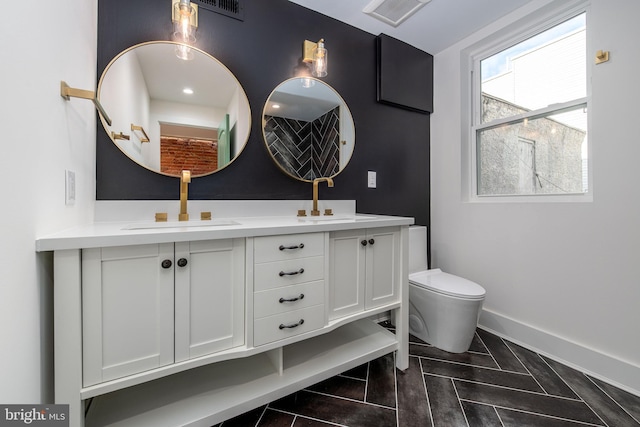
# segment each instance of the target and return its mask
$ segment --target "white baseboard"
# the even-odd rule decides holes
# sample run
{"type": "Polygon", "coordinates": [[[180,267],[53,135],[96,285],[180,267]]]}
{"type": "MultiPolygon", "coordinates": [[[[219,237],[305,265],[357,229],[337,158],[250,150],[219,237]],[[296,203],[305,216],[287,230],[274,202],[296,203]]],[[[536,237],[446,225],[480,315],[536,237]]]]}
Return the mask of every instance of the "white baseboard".
{"type": "Polygon", "coordinates": [[[483,309],[479,321],[479,327],[526,348],[569,366],[637,396],[640,396],[640,367],[612,356],[534,327],[497,313],[483,309]]]}

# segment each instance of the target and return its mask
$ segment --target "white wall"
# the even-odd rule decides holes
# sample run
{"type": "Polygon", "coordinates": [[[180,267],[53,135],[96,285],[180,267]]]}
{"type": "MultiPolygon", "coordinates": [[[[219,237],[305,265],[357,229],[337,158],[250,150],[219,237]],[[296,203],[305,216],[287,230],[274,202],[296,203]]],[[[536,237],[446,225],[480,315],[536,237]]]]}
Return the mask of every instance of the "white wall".
{"type": "Polygon", "coordinates": [[[230,129],[236,126],[236,138],[235,151],[230,157],[232,161],[243,150],[249,136],[251,124],[250,120],[239,120],[239,117],[246,115],[251,116],[250,108],[248,100],[240,86],[238,85],[235,90],[232,98],[227,108],[229,116],[230,125],[230,129]]]}
{"type": "Polygon", "coordinates": [[[640,157],[637,124],[638,102],[640,95],[637,72],[640,68],[637,41],[640,37],[640,29],[636,21],[640,13],[640,2],[633,0],[592,0],[588,26],[588,62],[591,72],[590,135],[594,201],[585,203],[466,203],[461,176],[463,172],[461,86],[462,78],[460,74],[462,51],[497,31],[523,18],[537,8],[549,4],[550,0],[535,0],[528,5],[435,56],[435,111],[431,117],[431,228],[433,265],[481,283],[488,290],[481,323],[495,331],[577,366],[640,394],[640,277],[638,266],[640,255],[640,191],[635,177],[640,157]],[[593,66],[597,49],[609,50],[611,61],[593,66]]]}
{"type": "Polygon", "coordinates": [[[2,273],[0,285],[0,403],[52,403],[51,269],[51,256],[36,255],[34,241],[37,236],[89,221],[93,215],[95,195],[95,111],[90,101],[77,99],[66,101],[60,97],[60,81],[64,80],[72,87],[91,89],[96,88],[96,0],[68,0],[63,3],[39,0],[19,4],[19,19],[5,19],[0,27],[0,77],[3,82],[3,93],[0,99],[0,115],[2,126],[0,172],[3,185],[3,200],[0,218],[2,237],[0,244],[0,266],[2,273]],[[76,172],[76,205],[64,206],[64,172],[66,168],[76,172]]]}
{"type": "Polygon", "coordinates": [[[100,102],[113,122],[107,132],[121,133],[129,135],[130,139],[115,139],[116,145],[131,158],[138,163],[144,163],[142,151],[143,144],[140,140],[141,132],[131,130],[131,125],[141,126],[145,131],[149,129],[149,120],[150,98],[145,79],[137,56],[134,51],[127,52],[110,65],[100,84],[100,102]]]}

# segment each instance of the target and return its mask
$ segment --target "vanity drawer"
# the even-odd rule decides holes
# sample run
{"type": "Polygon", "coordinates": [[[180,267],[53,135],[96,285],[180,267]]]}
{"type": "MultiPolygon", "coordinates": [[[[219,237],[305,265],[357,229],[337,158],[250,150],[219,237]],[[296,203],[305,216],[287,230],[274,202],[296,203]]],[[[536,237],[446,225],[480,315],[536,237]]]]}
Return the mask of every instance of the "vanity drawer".
{"type": "Polygon", "coordinates": [[[264,317],[287,312],[324,303],[324,281],[320,280],[296,285],[277,288],[254,293],[254,318],[257,319],[264,317]]]}
{"type": "Polygon", "coordinates": [[[260,291],[312,281],[321,280],[324,278],[324,256],[318,256],[316,257],[304,258],[282,261],[257,264],[254,267],[254,291],[260,291]]]}
{"type": "Polygon", "coordinates": [[[254,322],[254,346],[259,346],[324,327],[325,305],[318,305],[257,319],[254,322]]]}
{"type": "Polygon", "coordinates": [[[256,237],[254,243],[254,263],[278,261],[298,258],[320,256],[324,254],[324,233],[307,233],[303,234],[297,234],[256,237]]]}

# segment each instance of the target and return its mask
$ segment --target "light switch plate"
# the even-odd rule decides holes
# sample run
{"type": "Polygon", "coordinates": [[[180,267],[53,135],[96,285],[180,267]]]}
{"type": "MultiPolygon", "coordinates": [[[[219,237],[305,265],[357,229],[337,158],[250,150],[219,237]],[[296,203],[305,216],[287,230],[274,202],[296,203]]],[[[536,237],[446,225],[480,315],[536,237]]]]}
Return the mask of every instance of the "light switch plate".
{"type": "Polygon", "coordinates": [[[65,170],[65,205],[74,205],[76,197],[76,192],[75,171],[65,170]]]}
{"type": "Polygon", "coordinates": [[[376,188],[377,184],[376,172],[374,171],[368,171],[368,188],[376,188]]]}

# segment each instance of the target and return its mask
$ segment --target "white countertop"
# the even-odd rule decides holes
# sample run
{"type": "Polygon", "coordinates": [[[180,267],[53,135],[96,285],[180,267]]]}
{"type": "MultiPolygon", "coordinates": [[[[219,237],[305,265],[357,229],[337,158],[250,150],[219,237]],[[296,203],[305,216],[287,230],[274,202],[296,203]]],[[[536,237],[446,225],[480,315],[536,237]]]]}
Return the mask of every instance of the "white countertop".
{"type": "Polygon", "coordinates": [[[286,234],[330,231],[412,225],[415,219],[406,217],[361,214],[355,214],[338,210],[333,216],[326,216],[298,218],[295,214],[255,216],[235,216],[215,217],[210,221],[193,220],[186,222],[170,221],[166,223],[155,223],[149,220],[117,221],[102,221],[92,224],[73,228],[38,238],[36,242],[36,252],[46,251],[143,244],[151,244],[186,241],[190,241],[286,234]]]}

